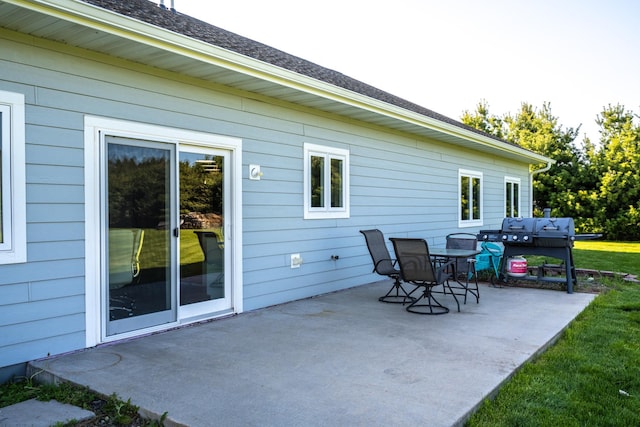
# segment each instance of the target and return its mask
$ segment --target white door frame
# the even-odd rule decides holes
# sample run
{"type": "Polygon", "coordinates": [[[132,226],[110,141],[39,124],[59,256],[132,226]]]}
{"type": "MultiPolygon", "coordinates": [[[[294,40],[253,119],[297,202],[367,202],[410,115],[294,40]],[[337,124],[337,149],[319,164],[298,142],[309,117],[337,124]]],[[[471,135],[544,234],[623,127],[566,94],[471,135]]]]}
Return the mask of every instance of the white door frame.
{"type": "Polygon", "coordinates": [[[231,184],[231,206],[232,216],[228,222],[225,218],[225,238],[230,244],[232,292],[232,309],[235,314],[243,311],[242,248],[242,140],[238,138],[139,123],[85,115],[84,128],[85,228],[85,304],[86,346],[90,347],[101,343],[145,334],[221,315],[220,313],[212,313],[208,316],[193,318],[182,318],[179,311],[177,322],[125,333],[110,337],[106,336],[106,317],[102,312],[102,282],[101,265],[103,261],[100,236],[105,221],[101,221],[102,214],[100,183],[100,133],[165,142],[183,143],[213,148],[228,150],[231,156],[231,169],[229,177],[231,184]]]}

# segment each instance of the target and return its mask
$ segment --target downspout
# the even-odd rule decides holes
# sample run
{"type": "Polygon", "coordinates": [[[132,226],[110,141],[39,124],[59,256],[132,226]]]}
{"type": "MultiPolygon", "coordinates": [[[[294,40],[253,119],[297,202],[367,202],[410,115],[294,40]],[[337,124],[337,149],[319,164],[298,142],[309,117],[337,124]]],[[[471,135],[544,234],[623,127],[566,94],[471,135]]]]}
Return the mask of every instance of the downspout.
{"type": "Polygon", "coordinates": [[[530,199],[530,217],[533,217],[533,176],[539,173],[545,172],[548,171],[555,162],[556,161],[551,161],[547,162],[546,166],[540,169],[534,170],[529,173],[529,179],[530,199]]]}

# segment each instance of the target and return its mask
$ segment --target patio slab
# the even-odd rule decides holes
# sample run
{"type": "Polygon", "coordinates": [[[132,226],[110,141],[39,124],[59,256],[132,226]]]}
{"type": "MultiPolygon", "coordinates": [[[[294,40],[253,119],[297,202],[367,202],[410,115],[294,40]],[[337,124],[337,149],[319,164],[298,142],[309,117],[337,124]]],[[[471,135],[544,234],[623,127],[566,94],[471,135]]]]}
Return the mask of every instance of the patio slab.
{"type": "Polygon", "coordinates": [[[441,299],[453,311],[441,316],[424,316],[406,312],[402,305],[379,303],[376,298],[385,293],[391,283],[385,281],[259,310],[166,332],[33,362],[29,365],[32,372],[43,370],[45,375],[74,382],[106,395],[114,393],[140,407],[144,414],[168,415],[166,425],[207,426],[311,426],[344,425],[445,426],[460,425],[483,400],[490,395],[524,363],[554,341],[566,327],[594,298],[592,294],[509,287],[499,288],[481,285],[481,303],[469,302],[457,312],[451,296],[441,299]]]}

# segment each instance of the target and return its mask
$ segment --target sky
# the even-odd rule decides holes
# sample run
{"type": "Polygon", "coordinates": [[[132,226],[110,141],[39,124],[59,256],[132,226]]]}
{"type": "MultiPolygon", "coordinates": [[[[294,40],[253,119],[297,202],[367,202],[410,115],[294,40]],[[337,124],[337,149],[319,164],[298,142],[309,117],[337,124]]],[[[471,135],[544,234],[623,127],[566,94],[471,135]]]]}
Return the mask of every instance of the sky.
{"type": "MultiPolygon", "coordinates": [[[[620,104],[640,115],[640,1],[636,0],[378,0],[242,0],[225,1],[204,0],[173,0],[177,11],[337,71],[459,121],[465,110],[473,112],[480,101],[487,101],[491,115],[516,114],[524,101],[541,110],[544,101],[550,103],[552,112],[564,129],[581,127],[577,142],[581,142],[586,135],[594,142],[600,141],[596,117],[606,106],[620,104]]],[[[165,0],[165,5],[170,6],[172,0],[165,0]]]]}

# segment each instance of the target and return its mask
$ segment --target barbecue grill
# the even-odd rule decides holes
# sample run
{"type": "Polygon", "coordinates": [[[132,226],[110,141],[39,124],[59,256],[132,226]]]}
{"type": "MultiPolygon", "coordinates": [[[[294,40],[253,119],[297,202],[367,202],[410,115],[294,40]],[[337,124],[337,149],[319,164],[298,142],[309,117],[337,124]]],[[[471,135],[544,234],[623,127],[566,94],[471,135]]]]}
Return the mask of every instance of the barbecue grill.
{"type": "Polygon", "coordinates": [[[481,230],[478,236],[479,241],[487,241],[502,242],[504,246],[503,261],[501,265],[498,281],[507,282],[509,277],[506,271],[509,258],[522,255],[537,255],[546,256],[562,260],[565,272],[565,278],[545,276],[545,269],[548,265],[538,266],[537,275],[527,275],[523,277],[518,277],[518,280],[531,280],[553,282],[566,282],[567,292],[573,293],[573,284],[577,283],[576,272],[573,260],[572,251],[573,244],[576,237],[573,218],[555,218],[545,217],[543,218],[504,218],[501,230],[481,230]]]}

